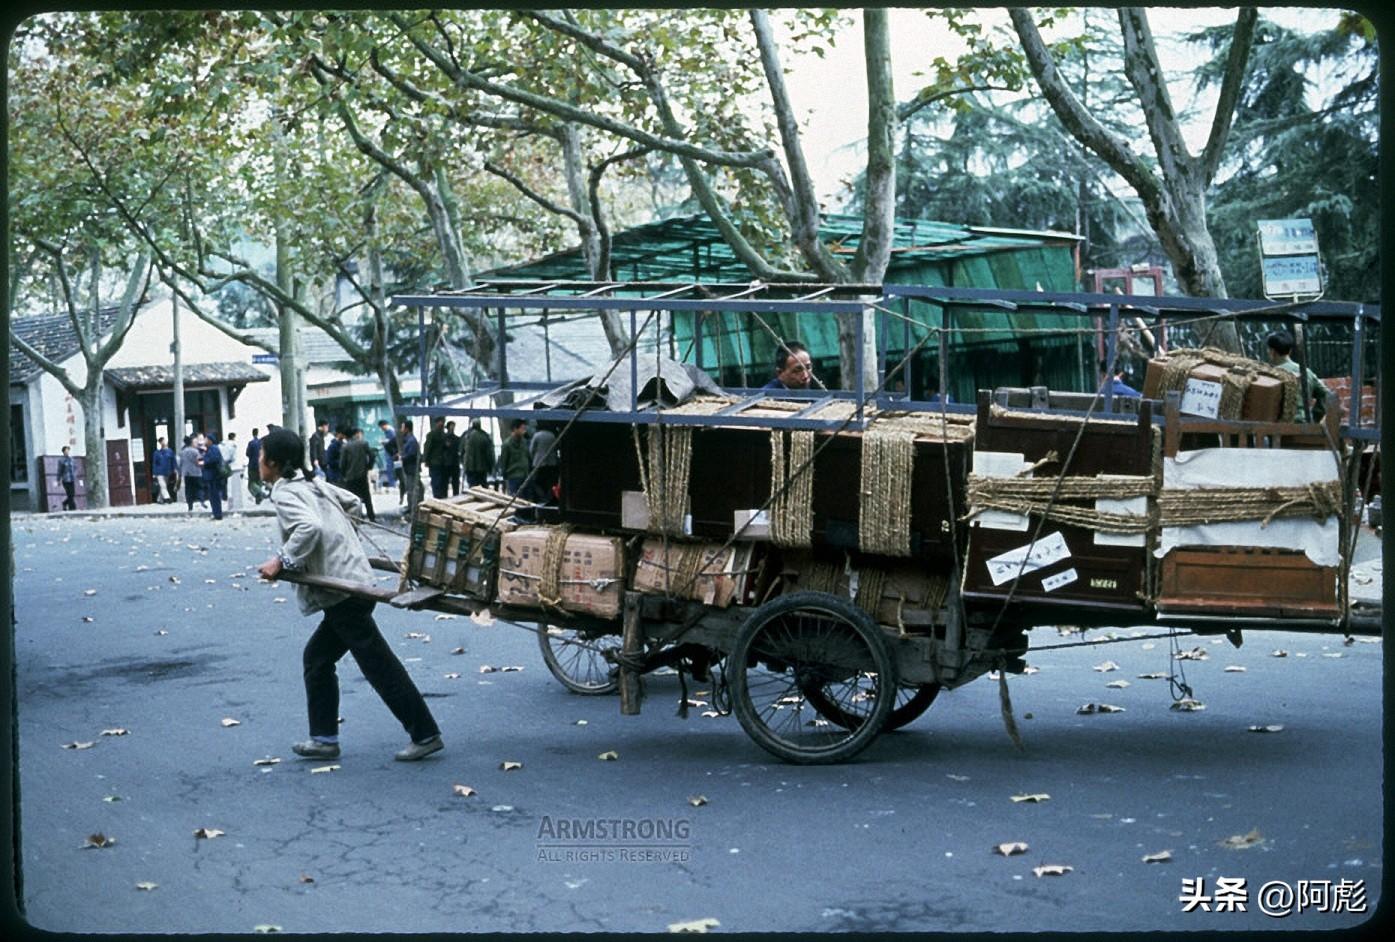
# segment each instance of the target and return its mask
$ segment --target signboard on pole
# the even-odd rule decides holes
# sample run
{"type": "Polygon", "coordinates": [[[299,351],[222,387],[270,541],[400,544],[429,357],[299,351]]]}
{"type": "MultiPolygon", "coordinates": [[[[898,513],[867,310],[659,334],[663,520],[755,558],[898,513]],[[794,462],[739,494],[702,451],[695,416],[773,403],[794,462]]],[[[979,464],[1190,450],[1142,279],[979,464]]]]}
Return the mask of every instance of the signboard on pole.
{"type": "Polygon", "coordinates": [[[1270,299],[1303,297],[1316,298],[1323,294],[1322,276],[1316,232],[1310,219],[1285,219],[1281,220],[1259,220],[1258,225],[1263,292],[1270,299]]]}

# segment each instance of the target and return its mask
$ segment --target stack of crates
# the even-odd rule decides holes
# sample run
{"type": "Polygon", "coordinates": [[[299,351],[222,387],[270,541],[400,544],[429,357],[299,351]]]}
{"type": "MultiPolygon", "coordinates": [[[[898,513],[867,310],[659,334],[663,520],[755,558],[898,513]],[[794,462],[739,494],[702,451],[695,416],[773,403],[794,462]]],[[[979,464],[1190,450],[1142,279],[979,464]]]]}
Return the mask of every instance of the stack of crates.
{"type": "Polygon", "coordinates": [[[409,543],[403,569],[407,580],[485,602],[493,600],[496,592],[501,535],[516,528],[511,516],[519,506],[509,507],[509,499],[500,493],[482,488],[474,488],[454,498],[424,500],[418,504],[412,520],[409,543]]]}

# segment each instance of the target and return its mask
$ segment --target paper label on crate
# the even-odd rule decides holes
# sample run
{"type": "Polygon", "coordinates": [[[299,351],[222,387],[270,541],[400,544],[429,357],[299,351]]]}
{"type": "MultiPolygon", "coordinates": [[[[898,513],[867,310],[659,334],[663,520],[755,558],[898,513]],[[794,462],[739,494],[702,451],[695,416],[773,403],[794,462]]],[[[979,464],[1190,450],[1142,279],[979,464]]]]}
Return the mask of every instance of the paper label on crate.
{"type": "MultiPolygon", "coordinates": [[[[1136,516],[1147,516],[1147,496],[1142,496],[1126,499],[1096,499],[1095,510],[1102,513],[1125,514],[1136,516]]],[[[1096,530],[1092,541],[1097,545],[1104,545],[1142,547],[1146,546],[1146,533],[1118,533],[1096,530]]]]}
{"type": "Polygon", "coordinates": [[[1017,453],[986,451],[974,451],[973,456],[973,473],[988,477],[1003,478],[1016,476],[1030,465],[1023,453],[1017,453]]]}
{"type": "Polygon", "coordinates": [[[1059,573],[1043,577],[1042,586],[1043,590],[1048,593],[1077,581],[1078,575],[1074,568],[1070,568],[1059,573]]]}
{"type": "Polygon", "coordinates": [[[993,585],[997,586],[1014,578],[1020,572],[1025,575],[1071,557],[1064,536],[1058,531],[1041,538],[1035,543],[1009,551],[986,561],[993,585]]]}
{"type": "Polygon", "coordinates": [[[1180,411],[1185,414],[1217,419],[1221,397],[1222,384],[1217,382],[1188,378],[1183,391],[1180,404],[1180,411]]]}
{"type": "Polygon", "coordinates": [[[987,510],[974,517],[972,524],[992,529],[1025,532],[1030,528],[1029,518],[1025,515],[1006,511],[994,510],[987,510]]]}

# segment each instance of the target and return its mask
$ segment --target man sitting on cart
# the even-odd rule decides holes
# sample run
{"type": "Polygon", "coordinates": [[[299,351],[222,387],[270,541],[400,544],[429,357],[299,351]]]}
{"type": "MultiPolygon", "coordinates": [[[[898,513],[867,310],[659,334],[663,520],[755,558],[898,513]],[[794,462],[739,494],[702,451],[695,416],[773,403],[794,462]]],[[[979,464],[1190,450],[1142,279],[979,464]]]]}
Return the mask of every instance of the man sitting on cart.
{"type": "Polygon", "coordinates": [[[775,365],[775,376],[761,388],[767,390],[781,390],[808,389],[813,378],[812,361],[806,347],[798,341],[782,342],[777,351],[775,365]]]}

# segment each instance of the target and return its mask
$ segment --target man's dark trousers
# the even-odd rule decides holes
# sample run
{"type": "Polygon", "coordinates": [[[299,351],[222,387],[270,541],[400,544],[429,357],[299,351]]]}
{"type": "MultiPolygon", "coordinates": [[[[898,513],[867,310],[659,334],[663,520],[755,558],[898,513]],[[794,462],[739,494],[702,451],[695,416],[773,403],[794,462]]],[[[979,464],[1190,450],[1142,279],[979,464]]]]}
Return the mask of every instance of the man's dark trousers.
{"type": "Polygon", "coordinates": [[[302,658],[311,736],[329,737],[338,735],[339,688],[335,665],[347,653],[351,653],[366,679],[417,744],[441,733],[424,699],[400,661],[382,636],[371,614],[376,604],[370,600],[350,598],[325,609],[323,619],[305,646],[302,658]]]}
{"type": "Polygon", "coordinates": [[[442,499],[447,497],[447,491],[449,471],[448,466],[433,466],[429,465],[428,468],[433,499],[442,499]]]}
{"type": "Polygon", "coordinates": [[[345,479],[343,483],[344,488],[348,490],[364,502],[367,520],[376,521],[371,491],[367,476],[354,479],[345,479]]]}

